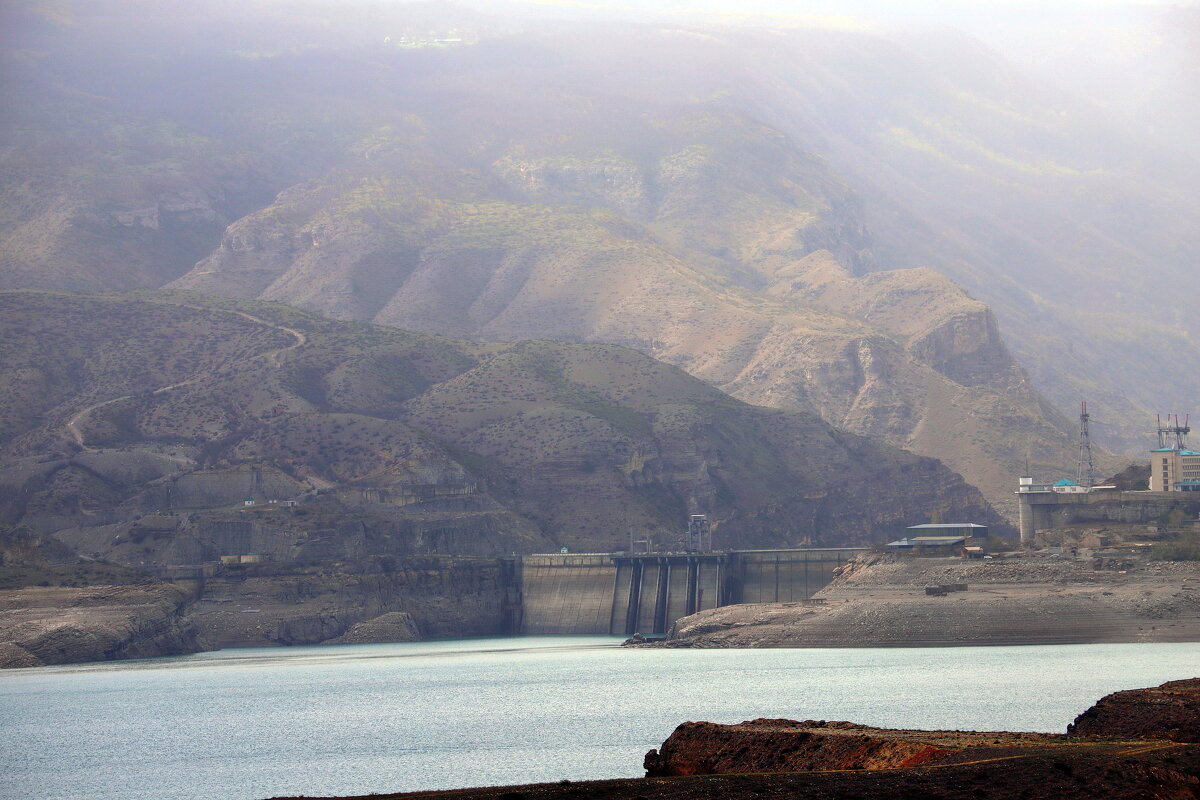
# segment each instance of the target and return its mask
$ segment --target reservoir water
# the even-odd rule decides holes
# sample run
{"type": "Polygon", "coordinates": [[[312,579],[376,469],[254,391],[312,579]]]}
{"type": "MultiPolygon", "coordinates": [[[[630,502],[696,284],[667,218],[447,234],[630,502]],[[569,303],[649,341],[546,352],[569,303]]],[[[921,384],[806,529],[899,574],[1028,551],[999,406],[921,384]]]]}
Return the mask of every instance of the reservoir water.
{"type": "Polygon", "coordinates": [[[685,720],[733,722],[760,717],[842,719],[888,727],[1062,731],[1076,715],[1105,693],[1200,675],[1200,644],[1132,644],[918,649],[708,650],[623,649],[609,637],[533,637],[448,642],[224,651],[180,657],[0,672],[0,798],[27,800],[246,800],[292,794],[338,795],[641,775],[642,756],[685,720]]]}

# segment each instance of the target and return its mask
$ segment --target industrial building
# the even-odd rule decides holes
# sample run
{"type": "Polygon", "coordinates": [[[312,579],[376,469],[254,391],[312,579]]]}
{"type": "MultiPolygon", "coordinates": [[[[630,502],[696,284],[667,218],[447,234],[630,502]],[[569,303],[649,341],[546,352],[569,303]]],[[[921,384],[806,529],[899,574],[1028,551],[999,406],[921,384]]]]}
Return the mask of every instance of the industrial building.
{"type": "Polygon", "coordinates": [[[1200,452],[1189,449],[1187,439],[1190,429],[1187,417],[1181,425],[1178,414],[1168,417],[1166,426],[1160,419],[1158,433],[1159,447],[1151,451],[1151,464],[1150,491],[1167,492],[1200,492],[1200,452]]]}
{"type": "Polygon", "coordinates": [[[907,527],[910,536],[886,544],[891,552],[930,556],[958,555],[970,540],[987,538],[988,532],[987,526],[970,523],[929,523],[907,527]]]}
{"type": "Polygon", "coordinates": [[[971,523],[926,523],[907,527],[910,536],[959,536],[969,539],[974,538],[985,539],[988,535],[988,526],[971,523]]]}

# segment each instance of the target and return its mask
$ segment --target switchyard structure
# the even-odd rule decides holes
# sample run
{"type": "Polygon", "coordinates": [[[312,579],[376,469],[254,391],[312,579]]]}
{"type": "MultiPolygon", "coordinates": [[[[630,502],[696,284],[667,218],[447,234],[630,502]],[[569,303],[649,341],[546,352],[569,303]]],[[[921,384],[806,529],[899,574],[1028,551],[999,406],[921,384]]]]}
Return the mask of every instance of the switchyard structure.
{"type": "Polygon", "coordinates": [[[1190,415],[1171,414],[1157,419],[1157,448],[1150,452],[1149,491],[1132,491],[1094,485],[1094,466],[1091,462],[1087,410],[1084,404],[1081,415],[1080,458],[1080,482],[1062,480],[1054,484],[1037,483],[1027,474],[1020,477],[1018,486],[1020,541],[1023,546],[1034,546],[1037,531],[1066,524],[1109,521],[1125,523],[1148,524],[1177,509],[1181,509],[1190,517],[1200,512],[1200,452],[1189,448],[1190,415]]]}
{"type": "Polygon", "coordinates": [[[1190,432],[1190,415],[1184,417],[1182,423],[1178,414],[1167,415],[1165,425],[1161,415],[1158,420],[1158,448],[1151,452],[1150,490],[1164,492],[1200,492],[1200,452],[1191,450],[1188,445],[1188,436],[1190,432]]]}

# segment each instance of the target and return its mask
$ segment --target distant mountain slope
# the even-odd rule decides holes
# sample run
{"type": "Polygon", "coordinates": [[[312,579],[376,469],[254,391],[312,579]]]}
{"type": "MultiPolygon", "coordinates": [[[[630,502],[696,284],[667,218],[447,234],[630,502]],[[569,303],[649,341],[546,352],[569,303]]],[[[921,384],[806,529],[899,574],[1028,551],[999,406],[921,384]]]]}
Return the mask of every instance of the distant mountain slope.
{"type": "Polygon", "coordinates": [[[644,350],[755,404],[817,412],[839,427],[941,458],[1010,512],[1012,476],[1031,452],[1038,464],[1064,466],[1073,459],[1070,425],[1039,397],[1008,353],[989,309],[930,270],[887,271],[856,279],[841,263],[861,266],[871,258],[854,199],[820,162],[798,151],[787,138],[740,116],[700,110],[627,122],[617,131],[592,131],[590,152],[549,133],[524,141],[481,170],[444,165],[420,136],[390,128],[371,139],[370,157],[282,193],[274,204],[233,224],[215,252],[172,286],[220,295],[261,297],[339,316],[458,336],[509,339],[529,337],[616,342],[644,350]]]}
{"type": "Polygon", "coordinates": [[[6,60],[5,113],[0,132],[4,144],[0,159],[0,287],[95,291],[157,287],[186,270],[215,246],[224,228],[233,220],[271,200],[285,180],[279,164],[267,155],[204,136],[170,121],[120,113],[108,99],[65,90],[42,76],[33,76],[10,59],[6,60]]]}
{"type": "Polygon", "coordinates": [[[21,413],[0,448],[0,513],[5,521],[52,533],[79,550],[120,563],[193,564],[230,552],[254,552],[284,561],[433,552],[484,553],[532,552],[565,545],[577,550],[621,550],[633,535],[667,544],[679,538],[687,513],[709,513],[721,547],[875,542],[933,514],[999,522],[980,494],[941,464],[832,429],[815,415],[749,406],[641,353],[611,345],[538,342],[472,344],[361,324],[333,322],[279,306],[246,303],[210,305],[200,296],[80,297],[23,292],[0,294],[4,373],[58,388],[8,400],[21,413]],[[190,376],[152,366],[172,358],[158,348],[186,346],[212,353],[190,376]],[[38,367],[47,346],[71,352],[75,360],[63,375],[38,367]],[[127,347],[132,331],[154,344],[146,348],[127,347]]]}
{"type": "MultiPolygon", "coordinates": [[[[1097,437],[1139,451],[1154,406],[1190,403],[1200,391],[1188,272],[1197,250],[1193,164],[1157,161],[1086,106],[1029,83],[1004,63],[954,35],[900,37],[838,31],[512,23],[433,3],[376,8],[366,18],[252,9],[189,9],[186,21],[153,16],[137,26],[121,4],[75,6],[74,25],[24,22],[8,40],[7,56],[21,67],[4,90],[36,108],[60,106],[46,87],[63,86],[128,119],[159,120],[248,157],[257,190],[284,189],[275,200],[231,223],[215,247],[176,285],[234,296],[276,299],[341,317],[484,338],[560,337],[632,344],[754,402],[818,411],[832,423],[944,458],[1001,504],[1028,455],[1041,475],[1074,471],[1073,424],[1042,400],[1008,350],[1068,413],[1082,394],[1096,405],[1097,437]],[[808,258],[830,265],[842,287],[827,291],[808,258]],[[997,310],[999,325],[985,306],[918,266],[933,267],[997,310]]],[[[114,287],[145,284],[123,275],[125,264],[68,226],[46,241],[47,266],[7,270],[10,286],[90,287],[61,252],[83,250],[115,269],[114,287]]],[[[186,175],[218,176],[206,146],[174,155],[186,175]]],[[[147,207],[141,194],[129,202],[103,182],[88,190],[125,216],[147,207]]],[[[55,127],[30,112],[29,128],[53,143],[67,137],[86,110],[55,127]]],[[[129,252],[175,277],[185,270],[130,245],[129,252]]],[[[68,146],[54,164],[88,164],[68,146]]],[[[26,140],[5,128],[19,160],[26,140]]],[[[39,250],[17,237],[22,254],[39,250]]]]}

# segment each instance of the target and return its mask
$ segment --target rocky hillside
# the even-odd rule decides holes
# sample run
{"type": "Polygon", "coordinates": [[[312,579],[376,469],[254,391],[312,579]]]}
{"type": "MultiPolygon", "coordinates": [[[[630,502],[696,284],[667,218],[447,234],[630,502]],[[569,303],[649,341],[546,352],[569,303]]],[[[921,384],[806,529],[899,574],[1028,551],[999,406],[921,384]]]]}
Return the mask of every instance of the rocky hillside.
{"type": "Polygon", "coordinates": [[[9,255],[0,265],[0,285],[95,289],[105,262],[116,271],[105,289],[162,282],[229,296],[277,300],[330,315],[456,336],[502,340],[542,336],[635,346],[749,402],[817,413],[836,426],[943,459],[1008,511],[1012,476],[1028,459],[1044,475],[1074,471],[1073,425],[1039,395],[1009,346],[1068,410],[1083,387],[1098,404],[1098,436],[1119,442],[1123,420],[1188,391],[1186,321],[1128,324],[1126,309],[1143,308],[1129,275],[1176,275],[1177,256],[1190,248],[1187,198],[1168,188],[1139,202],[1158,234],[1084,198],[1108,197],[1139,177],[1121,147],[1119,164],[1092,152],[1063,166],[1082,128],[1102,131],[1081,106],[1065,123],[1051,94],[1028,94],[1006,64],[971,53],[954,38],[919,40],[811,29],[768,35],[739,29],[595,28],[504,22],[452,7],[406,5],[373,13],[370,25],[322,19],[318,8],[284,18],[225,10],[123,26],[119,5],[74,7],[74,23],[14,14],[12,99],[23,111],[3,128],[13,179],[5,190],[9,255]],[[1111,337],[1121,330],[1165,335],[1179,346],[1170,371],[1111,337]],[[1099,277],[1071,271],[1094,256],[1100,230],[1121,242],[1099,277]],[[218,116],[188,98],[220,98],[218,116]],[[159,53],[166,43],[186,43],[179,58],[159,53]],[[1076,307],[1116,293],[1134,300],[1076,307]],[[1053,213],[1066,208],[1072,224],[1056,227],[1053,213]],[[461,43],[431,45],[453,28],[461,43]],[[1021,145],[1010,154],[992,136],[1021,145]],[[63,187],[59,175],[89,176],[63,187]]]}
{"type": "Polygon", "coordinates": [[[1038,462],[1064,464],[1071,458],[1070,424],[1039,397],[1009,354],[990,310],[929,269],[890,271],[857,278],[841,263],[859,264],[865,239],[852,199],[824,168],[774,133],[735,116],[713,114],[682,120],[653,120],[645,129],[592,154],[555,157],[522,146],[522,159],[508,153],[470,179],[413,176],[413,147],[402,138],[374,143],[371,162],[286,192],[273,205],[232,225],[217,251],[172,285],[214,294],[262,297],[330,314],[458,336],[506,339],[529,337],[616,342],[643,350],[754,404],[815,412],[839,427],[943,459],[1004,509],[1011,505],[1011,477],[1033,441],[1038,462]],[[523,201],[514,202],[493,186],[497,173],[523,201]],[[644,152],[657,132],[659,152],[635,159],[634,141],[644,152]]]}
{"type": "Polygon", "coordinates": [[[708,513],[717,524],[718,547],[877,542],[941,508],[954,517],[998,521],[979,494],[938,462],[836,431],[815,415],[750,406],[648,356],[618,346],[545,342],[469,343],[355,323],[340,323],[270,304],[207,303],[197,296],[85,297],[19,292],[0,295],[4,348],[0,362],[6,384],[42,387],[11,396],[9,429],[0,445],[0,511],[6,520],[50,533],[85,554],[127,564],[198,564],[228,553],[254,553],[282,562],[435,552],[486,554],[554,550],[622,550],[632,533],[668,543],[679,538],[687,513],[708,513]],[[207,354],[193,363],[172,355],[181,348],[207,354]]]}

